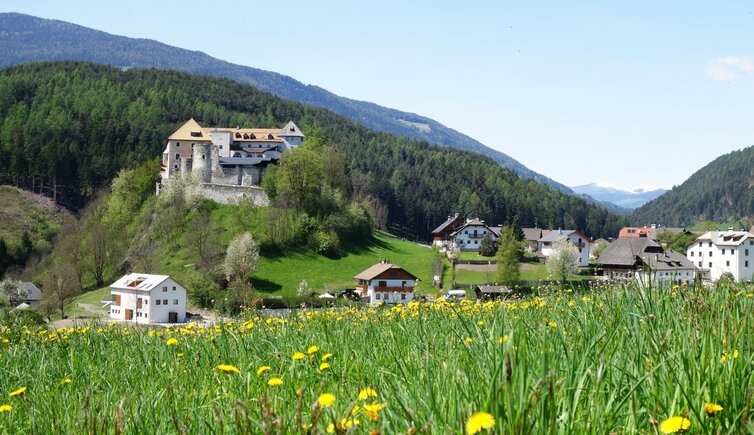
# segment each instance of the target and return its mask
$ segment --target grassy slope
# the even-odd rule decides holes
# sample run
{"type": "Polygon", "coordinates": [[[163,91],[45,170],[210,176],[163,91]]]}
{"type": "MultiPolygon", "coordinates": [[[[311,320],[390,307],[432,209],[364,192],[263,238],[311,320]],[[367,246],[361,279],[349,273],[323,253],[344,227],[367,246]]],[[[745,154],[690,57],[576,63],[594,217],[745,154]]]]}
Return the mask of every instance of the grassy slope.
{"type": "Polygon", "coordinates": [[[19,241],[24,231],[28,231],[35,243],[51,231],[55,233],[61,225],[72,220],[72,215],[56,207],[46,198],[23,191],[11,186],[0,186],[0,236],[6,239],[19,241]]]}

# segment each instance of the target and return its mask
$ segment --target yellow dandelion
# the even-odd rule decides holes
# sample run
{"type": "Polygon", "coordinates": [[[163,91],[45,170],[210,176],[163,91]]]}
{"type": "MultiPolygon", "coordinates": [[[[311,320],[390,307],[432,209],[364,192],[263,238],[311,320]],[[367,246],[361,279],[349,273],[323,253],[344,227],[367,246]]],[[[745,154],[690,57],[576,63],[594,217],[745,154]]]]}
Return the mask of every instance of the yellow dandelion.
{"type": "Polygon", "coordinates": [[[178,358],[180,358],[184,357],[184,352],[179,352],[177,355],[178,358]]]}
{"type": "Polygon", "coordinates": [[[371,422],[375,422],[379,420],[379,412],[385,407],[384,403],[373,403],[369,405],[364,405],[363,408],[371,422]]]}
{"type": "Polygon", "coordinates": [[[359,411],[361,409],[358,405],[354,405],[354,406],[351,411],[351,415],[356,415],[359,411]]]}
{"type": "Polygon", "coordinates": [[[326,362],[324,362],[320,364],[319,369],[321,371],[325,370],[329,368],[330,368],[330,364],[326,362]]]}
{"type": "Polygon", "coordinates": [[[575,306],[576,304],[576,302],[572,300],[568,302],[568,306],[571,307],[575,306]]]}
{"type": "Polygon", "coordinates": [[[257,371],[257,375],[261,375],[270,370],[271,368],[270,366],[262,365],[264,366],[260,366],[257,371]]]}
{"type": "Polygon", "coordinates": [[[498,344],[502,344],[506,342],[508,339],[509,338],[508,335],[504,335],[498,339],[498,344]]]}
{"type": "Polygon", "coordinates": [[[470,343],[474,341],[474,339],[470,337],[468,337],[465,339],[465,343],[470,343]]]}
{"type": "Polygon", "coordinates": [[[477,412],[472,415],[467,423],[466,428],[466,435],[473,435],[482,431],[483,430],[492,428],[495,424],[495,419],[491,414],[484,412],[477,412]]]}
{"type": "Polygon", "coordinates": [[[282,379],[277,377],[274,377],[270,379],[267,384],[271,387],[275,387],[279,386],[283,384],[283,380],[282,379]]]}
{"type": "Polygon", "coordinates": [[[717,413],[723,410],[722,406],[718,404],[709,402],[711,403],[706,403],[704,408],[705,412],[708,416],[712,416],[717,413]]]}
{"type": "Polygon", "coordinates": [[[363,401],[368,399],[371,397],[375,397],[377,396],[377,392],[373,389],[370,387],[366,387],[359,392],[358,399],[363,401]]]}
{"type": "Polygon", "coordinates": [[[660,427],[660,431],[665,434],[675,433],[679,431],[688,429],[691,424],[690,420],[684,417],[680,416],[674,416],[667,419],[661,423],[660,427]]]}
{"type": "Polygon", "coordinates": [[[27,387],[22,387],[14,391],[9,394],[10,397],[18,396],[24,393],[27,389],[27,387]]]}
{"type": "Polygon", "coordinates": [[[336,396],[330,393],[324,393],[319,396],[317,402],[318,402],[320,406],[324,408],[333,406],[336,400],[336,396]]]}
{"type": "Polygon", "coordinates": [[[333,423],[330,423],[327,427],[326,431],[328,432],[326,433],[334,433],[335,431],[335,427],[333,423]]]}
{"type": "Polygon", "coordinates": [[[328,353],[324,355],[323,356],[321,360],[324,362],[331,358],[333,355],[332,353],[328,353]]]}
{"type": "Polygon", "coordinates": [[[4,404],[6,405],[0,405],[0,413],[4,412],[8,412],[12,410],[13,409],[11,405],[4,404]]]}
{"type": "Polygon", "coordinates": [[[178,345],[179,342],[178,339],[174,338],[169,338],[166,343],[167,346],[174,346],[178,345]]]}
{"type": "Polygon", "coordinates": [[[319,347],[315,345],[311,345],[307,350],[307,353],[310,354],[316,353],[319,349],[319,347]]]}
{"type": "Polygon", "coordinates": [[[217,366],[217,369],[222,372],[225,373],[229,374],[240,373],[240,370],[236,367],[232,365],[227,365],[223,364],[217,366]]]}
{"type": "Polygon", "coordinates": [[[479,321],[476,323],[480,326],[482,326],[486,323],[483,321],[479,321]]]}
{"type": "Polygon", "coordinates": [[[548,321],[548,326],[554,328],[558,327],[557,326],[557,323],[552,321],[550,321],[549,323],[548,321]]]}
{"type": "Polygon", "coordinates": [[[566,290],[566,293],[572,293],[573,291],[573,290],[569,288],[569,289],[566,290]]]}
{"type": "Polygon", "coordinates": [[[61,381],[61,384],[68,384],[72,383],[72,380],[70,378],[66,378],[61,381]]]}
{"type": "Polygon", "coordinates": [[[293,360],[300,360],[304,358],[305,356],[306,355],[302,352],[296,352],[292,357],[293,360]]]}

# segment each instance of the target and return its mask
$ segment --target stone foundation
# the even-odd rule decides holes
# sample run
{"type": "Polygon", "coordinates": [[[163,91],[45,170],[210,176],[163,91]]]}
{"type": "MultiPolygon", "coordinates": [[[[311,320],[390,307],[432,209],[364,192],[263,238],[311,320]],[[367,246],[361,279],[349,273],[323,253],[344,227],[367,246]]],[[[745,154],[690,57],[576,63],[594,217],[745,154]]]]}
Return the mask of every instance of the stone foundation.
{"type": "Polygon", "coordinates": [[[269,200],[262,188],[258,186],[244,186],[220,184],[208,183],[203,183],[201,185],[204,197],[218,203],[227,204],[238,204],[242,202],[249,202],[254,206],[270,206],[269,200]]]}

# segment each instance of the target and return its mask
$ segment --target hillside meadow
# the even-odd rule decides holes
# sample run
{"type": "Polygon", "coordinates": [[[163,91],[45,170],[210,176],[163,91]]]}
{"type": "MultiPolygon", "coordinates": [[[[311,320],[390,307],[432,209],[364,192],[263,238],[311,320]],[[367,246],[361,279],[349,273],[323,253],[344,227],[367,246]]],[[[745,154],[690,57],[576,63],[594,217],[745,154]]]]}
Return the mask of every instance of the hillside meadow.
{"type": "Polygon", "coordinates": [[[754,299],[751,286],[735,285],[698,290],[682,287],[659,289],[611,286],[580,294],[567,289],[540,289],[539,297],[484,303],[412,303],[406,306],[298,312],[286,318],[265,317],[261,312],[249,312],[239,321],[207,327],[192,324],[172,329],[144,329],[127,324],[93,324],[69,329],[51,330],[9,325],[0,328],[0,432],[265,433],[442,433],[669,433],[686,428],[687,433],[739,433],[751,431],[752,339],[754,299]]]}

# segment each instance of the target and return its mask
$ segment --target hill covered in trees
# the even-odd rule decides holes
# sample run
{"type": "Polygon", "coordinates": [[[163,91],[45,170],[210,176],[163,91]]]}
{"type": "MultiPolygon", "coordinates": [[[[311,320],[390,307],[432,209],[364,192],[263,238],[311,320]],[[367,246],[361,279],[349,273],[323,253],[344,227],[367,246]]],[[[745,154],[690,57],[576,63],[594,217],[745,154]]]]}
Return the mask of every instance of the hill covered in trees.
{"type": "Polygon", "coordinates": [[[169,134],[190,117],[207,126],[278,127],[293,119],[307,135],[307,140],[330,144],[342,155],[347,171],[349,196],[372,199],[384,215],[380,220],[419,238],[428,239],[430,231],[454,211],[483,217],[492,223],[509,223],[517,218],[522,227],[535,225],[579,229],[595,237],[614,235],[622,224],[621,219],[603,209],[529,179],[524,179],[483,156],[371,130],[334,113],[289,101],[227,79],[191,75],[174,71],[133,69],[127,70],[87,63],[61,62],[31,64],[0,70],[0,180],[7,184],[21,183],[34,177],[36,183],[50,186],[71,203],[90,197],[96,189],[107,185],[120,169],[134,166],[160,155],[169,134]]]}
{"type": "Polygon", "coordinates": [[[754,215],[754,145],[741,150],[732,152],[719,157],[693,174],[688,180],[638,209],[632,214],[631,219],[637,225],[641,224],[656,223],[669,226],[690,226],[696,222],[708,220],[722,222],[729,222],[754,215]]]}
{"type": "Polygon", "coordinates": [[[516,160],[430,118],[385,107],[372,103],[344,98],[314,85],[306,85],[288,76],[268,71],[239,65],[216,59],[204,53],[174,47],[152,40],[123,37],[57,20],[51,20],[15,13],[0,13],[0,67],[36,61],[71,60],[87,61],[123,67],[171,69],[226,78],[251,85],[261,90],[289,99],[317,107],[323,107],[373,129],[405,136],[438,145],[476,152],[491,158],[502,166],[509,168],[521,176],[542,182],[567,193],[572,193],[569,188],[529,169],[516,160]]]}

